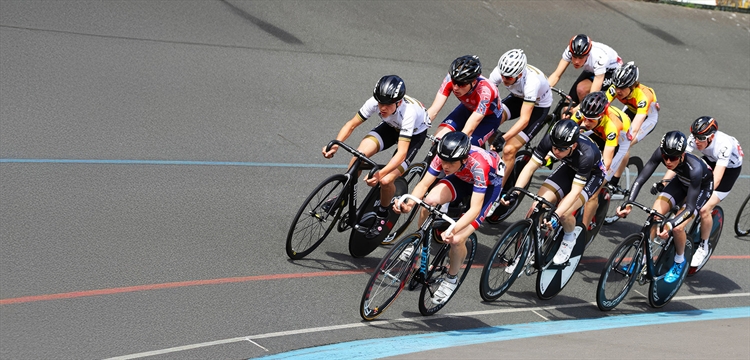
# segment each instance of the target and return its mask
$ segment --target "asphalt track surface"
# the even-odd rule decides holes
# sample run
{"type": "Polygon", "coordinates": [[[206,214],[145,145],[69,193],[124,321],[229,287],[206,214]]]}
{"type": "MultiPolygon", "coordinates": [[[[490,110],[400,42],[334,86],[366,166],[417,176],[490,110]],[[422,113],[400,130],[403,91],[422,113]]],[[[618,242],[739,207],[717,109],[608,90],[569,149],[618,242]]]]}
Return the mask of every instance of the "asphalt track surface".
{"type": "MultiPolygon", "coordinates": [[[[348,234],[334,233],[306,260],[288,261],[283,247],[290,219],[313,187],[327,176],[343,171],[348,156],[323,159],[319,151],[360,107],[381,75],[396,73],[405,79],[409,94],[429,105],[452,59],[472,52],[482,59],[488,74],[504,50],[523,47],[533,65],[550,74],[570,36],[583,32],[614,47],[626,61],[636,60],[644,83],[655,88],[662,108],[658,130],[632,151],[643,158],[656,147],[661,134],[672,129],[687,130],[691,121],[701,115],[714,115],[724,130],[746,143],[750,137],[750,15],[632,1],[467,1],[463,2],[211,1],[0,1],[0,13],[0,358],[251,358],[342,343],[340,357],[353,357],[354,341],[403,347],[402,354],[412,351],[404,336],[435,336],[434,351],[402,356],[493,358],[509,353],[516,358],[649,358],[750,358],[750,247],[747,239],[734,237],[730,225],[750,185],[747,165],[731,196],[721,204],[728,219],[717,251],[702,273],[688,279],[674,300],[663,309],[651,309],[638,285],[618,308],[605,314],[593,305],[595,287],[605,259],[624,236],[636,230],[644,217],[632,216],[603,231],[586,253],[574,279],[558,296],[546,302],[536,299],[533,277],[523,277],[497,302],[483,303],[477,291],[480,268],[474,268],[454,299],[433,318],[418,314],[416,293],[404,293],[377,322],[363,323],[358,316],[359,301],[370,270],[384,253],[383,248],[360,260],[348,256],[348,234]],[[495,340],[485,345],[439,349],[437,344],[463,344],[456,335],[474,332],[495,340]],[[489,328],[548,336],[498,339],[489,328]],[[674,322],[663,320],[682,316],[706,321],[674,322]],[[560,330],[584,325],[586,330],[563,334],[560,330]],[[622,325],[606,331],[605,321],[622,325]]],[[[482,265],[499,232],[521,216],[516,214],[504,224],[481,227],[476,263],[482,265]]],[[[349,142],[355,145],[375,123],[357,128],[349,142]]],[[[565,90],[578,74],[571,67],[560,80],[565,90]]],[[[452,99],[441,113],[440,121],[456,103],[452,99]]],[[[647,191],[638,200],[651,201],[647,191]]]]}

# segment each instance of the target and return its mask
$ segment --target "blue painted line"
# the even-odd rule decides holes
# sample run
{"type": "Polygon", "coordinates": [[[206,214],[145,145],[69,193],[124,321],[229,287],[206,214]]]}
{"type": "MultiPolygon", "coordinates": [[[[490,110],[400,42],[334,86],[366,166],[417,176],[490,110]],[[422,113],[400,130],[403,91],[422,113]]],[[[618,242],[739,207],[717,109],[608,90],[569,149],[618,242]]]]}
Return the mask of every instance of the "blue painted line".
{"type": "Polygon", "coordinates": [[[208,161],[192,161],[170,160],[118,160],[96,159],[0,159],[0,163],[42,163],[65,164],[104,164],[127,165],[186,165],[231,166],[269,167],[317,168],[347,168],[347,165],[333,164],[313,164],[291,163],[271,163],[249,162],[208,161]]]}
{"type": "Polygon", "coordinates": [[[500,326],[465,330],[423,334],[377,339],[362,340],[304,349],[263,357],[263,359],[324,359],[328,360],[347,359],[367,359],[387,357],[437,349],[543,336],[620,328],[698,321],[729,319],[750,317],[750,307],[740,307],[672,312],[636,314],[589,319],[568,320],[500,326]]]}

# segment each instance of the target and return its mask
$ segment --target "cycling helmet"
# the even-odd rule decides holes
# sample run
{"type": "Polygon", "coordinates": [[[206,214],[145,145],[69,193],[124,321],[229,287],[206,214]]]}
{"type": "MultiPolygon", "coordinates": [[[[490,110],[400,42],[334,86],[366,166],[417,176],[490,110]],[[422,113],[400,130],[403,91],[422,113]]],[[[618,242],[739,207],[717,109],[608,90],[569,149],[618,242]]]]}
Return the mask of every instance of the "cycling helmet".
{"type": "Polygon", "coordinates": [[[687,146],[687,138],[682,132],[678,131],[670,131],[665,134],[662,138],[660,146],[661,151],[663,155],[670,156],[678,156],[682,155],[685,151],[687,146]]]}
{"type": "Polygon", "coordinates": [[[718,124],[714,118],[707,116],[702,116],[694,121],[690,128],[691,133],[695,136],[708,136],[714,134],[718,129],[718,124]]]}
{"type": "Polygon", "coordinates": [[[481,64],[478,57],[474,55],[465,55],[454,60],[451,65],[450,70],[450,76],[453,82],[459,84],[463,84],[468,83],[478,78],[482,71],[481,64]]]}
{"type": "Polygon", "coordinates": [[[617,69],[614,73],[612,79],[612,83],[618,88],[626,88],[631,86],[638,80],[639,74],[639,70],[637,66],[631,61],[617,69]]]}
{"type": "Polygon", "coordinates": [[[503,54],[500,58],[498,64],[498,68],[502,76],[509,77],[516,77],[522,73],[527,64],[527,59],[525,53],[520,49],[512,49],[503,54]]]}
{"type": "Polygon", "coordinates": [[[580,133],[580,129],[578,124],[574,121],[569,119],[561,120],[554,124],[550,130],[549,135],[552,145],[558,148],[567,148],[578,141],[580,133]]]}
{"type": "Polygon", "coordinates": [[[608,99],[604,92],[598,91],[589,94],[585,96],[580,105],[580,110],[583,115],[588,118],[594,118],[598,117],[604,113],[607,109],[609,105],[608,99]]]}
{"type": "Polygon", "coordinates": [[[437,148],[437,154],[439,158],[445,161],[457,161],[465,159],[468,157],[471,146],[469,136],[462,132],[451,132],[444,135],[437,148]]]}
{"type": "Polygon", "coordinates": [[[405,85],[403,80],[398,75],[388,75],[382,77],[377,83],[373,91],[373,96],[378,103],[385,104],[393,104],[401,100],[405,95],[405,85]]]}
{"type": "Polygon", "coordinates": [[[583,34],[579,34],[570,39],[569,46],[569,51],[575,56],[584,56],[588,54],[592,47],[592,43],[589,37],[583,34]]]}

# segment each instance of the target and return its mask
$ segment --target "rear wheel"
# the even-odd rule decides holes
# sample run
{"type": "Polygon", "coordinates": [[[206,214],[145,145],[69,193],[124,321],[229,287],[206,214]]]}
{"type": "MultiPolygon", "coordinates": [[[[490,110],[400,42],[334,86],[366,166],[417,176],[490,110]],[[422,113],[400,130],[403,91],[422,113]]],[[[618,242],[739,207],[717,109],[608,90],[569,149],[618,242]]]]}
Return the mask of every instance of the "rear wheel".
{"type": "MultiPolygon", "coordinates": [[[[658,308],[665,306],[675,296],[682,284],[690,268],[685,268],[684,268],[679,279],[671,283],[665,283],[664,278],[671,268],[674,263],[675,247],[673,238],[668,240],[664,245],[660,246],[661,251],[657,250],[659,254],[654,265],[655,271],[654,278],[650,284],[648,300],[651,307],[658,308]]],[[[684,254],[686,265],[688,267],[692,258],[694,244],[690,241],[686,241],[684,254]]]]}
{"type": "Polygon", "coordinates": [[[417,258],[421,237],[417,234],[413,234],[400,241],[389,250],[383,258],[371,276],[367,284],[360,303],[360,314],[363,319],[369,321],[374,319],[383,313],[398,296],[403,289],[413,271],[417,258]],[[405,254],[404,250],[411,248],[411,254],[405,254]]]}
{"type": "Polygon", "coordinates": [[[598,283],[596,301],[600,310],[604,311],[608,311],[614,308],[621,303],[634,284],[642,269],[643,249],[639,246],[642,242],[642,234],[631,234],[619,245],[611,255],[605,265],[598,283]]]}
{"type": "MultiPolygon", "coordinates": [[[[709,260],[714,251],[715,251],[719,241],[723,227],[724,217],[723,209],[719,206],[715,206],[712,212],[712,228],[709,237],[709,251],[703,263],[695,267],[690,267],[688,274],[688,276],[694,275],[702,269],[709,260]]],[[[699,226],[696,226],[696,233],[693,235],[695,251],[700,245],[701,240],[700,237],[700,230],[699,226]]]]}
{"type": "Polygon", "coordinates": [[[750,234],[750,206],[749,202],[750,198],[750,193],[744,201],[739,210],[736,216],[734,225],[734,229],[735,233],[739,236],[745,236],[750,234]]]}
{"type": "Polygon", "coordinates": [[[638,175],[642,172],[643,168],[643,163],[642,159],[636,156],[631,156],[628,161],[627,167],[625,169],[622,175],[621,174],[620,186],[625,189],[630,190],[638,175]]]}
{"type": "Polygon", "coordinates": [[[483,269],[480,280],[480,293],[483,300],[488,301],[494,301],[505,293],[520,275],[524,268],[528,254],[528,250],[531,242],[531,223],[527,220],[521,220],[508,227],[498,240],[491,252],[488,260],[483,269]]]}
{"type": "Polygon", "coordinates": [[[336,223],[346,203],[346,195],[345,191],[346,178],[342,173],[329,177],[316,187],[303,203],[293,219],[287,235],[286,246],[287,255],[294,260],[302,259],[318,247],[331,231],[336,223]]]}
{"type": "Polygon", "coordinates": [[[574,274],[581,259],[586,246],[586,239],[588,239],[588,235],[587,231],[583,225],[579,223],[573,228],[576,235],[576,242],[571,252],[569,260],[563,264],[556,265],[552,261],[562,241],[564,233],[561,229],[555,237],[547,237],[542,246],[545,261],[545,265],[537,276],[536,288],[537,296],[544,301],[550,299],[559,293],[569,282],[574,274]]]}
{"type": "Polygon", "coordinates": [[[422,287],[420,294],[419,310],[421,314],[426,316],[433,315],[448,303],[452,297],[456,294],[467,275],[475,257],[477,244],[477,239],[475,234],[471,234],[464,243],[467,250],[467,254],[457,275],[457,284],[452,294],[443,302],[435,305],[432,301],[432,296],[438,289],[441,283],[446,280],[449,270],[449,246],[446,246],[440,250],[431,263],[426,276],[426,285],[422,287]]]}

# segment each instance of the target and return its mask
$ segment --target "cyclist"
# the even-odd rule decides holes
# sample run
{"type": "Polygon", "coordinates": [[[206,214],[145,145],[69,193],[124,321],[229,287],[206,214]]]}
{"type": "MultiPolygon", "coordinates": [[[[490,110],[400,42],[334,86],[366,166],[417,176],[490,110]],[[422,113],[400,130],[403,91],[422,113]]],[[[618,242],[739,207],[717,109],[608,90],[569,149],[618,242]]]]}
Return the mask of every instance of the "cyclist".
{"type": "MultiPolygon", "coordinates": [[[[664,278],[665,283],[672,283],[679,279],[685,268],[685,259],[684,255],[686,240],[685,228],[690,220],[712,195],[713,189],[713,176],[711,170],[705,162],[694,155],[686,152],[688,139],[681,131],[669,131],[662,138],[660,147],[655,150],[636,179],[631,190],[629,201],[635,201],[642,186],[651,176],[659,164],[663,163],[668,170],[661,181],[653,184],[650,192],[654,195],[658,195],[652,208],[662,214],[666,214],[677,204],[685,203],[685,209],[664,224],[657,234],[661,239],[667,239],[672,232],[675,243],[675,250],[674,263],[664,278]]],[[[633,208],[630,204],[624,208],[620,205],[617,209],[618,216],[623,217],[627,216],[633,208]]]]}
{"type": "MultiPolygon", "coordinates": [[[[363,123],[376,112],[382,121],[366,135],[359,145],[358,150],[369,157],[394,145],[398,146],[396,152],[386,165],[365,182],[370,186],[380,185],[380,204],[376,205],[374,224],[366,231],[366,237],[371,238],[377,237],[385,228],[390,200],[395,194],[395,187],[394,180],[403,173],[415,156],[426,139],[427,131],[430,125],[430,120],[424,107],[418,100],[406,95],[406,89],[404,81],[398,75],[388,75],[382,77],[376,84],[371,98],[367,100],[354,117],[344,124],[335,139],[345,141],[359,125],[363,123]]],[[[332,158],[339,148],[335,144],[328,152],[324,146],[322,151],[324,158],[332,158]]],[[[373,217],[365,214],[364,219],[373,217]]],[[[351,166],[355,159],[353,157],[349,165],[351,166]]]]}
{"type": "Polygon", "coordinates": [[[569,42],[568,46],[564,51],[561,59],[555,71],[550,75],[548,79],[550,86],[555,86],[565,71],[568,66],[572,63],[575,69],[583,68],[583,71],[570,89],[569,94],[575,103],[579,103],[582,98],[587,94],[605,89],[611,84],[612,73],[621,66],[622,61],[615,50],[608,46],[598,42],[594,42],[587,36],[582,33],[573,37],[569,42]]]}
{"type": "MultiPolygon", "coordinates": [[[[630,143],[626,135],[630,127],[630,119],[624,112],[619,109],[610,106],[609,100],[604,92],[599,91],[588,94],[584,97],[578,109],[570,119],[581,125],[582,130],[591,132],[591,138],[598,146],[602,153],[602,160],[606,173],[602,186],[612,178],[629,149],[630,143]]],[[[590,224],[598,205],[598,195],[601,187],[590,197],[584,208],[582,224],[590,224]]]]}
{"type": "MultiPolygon", "coordinates": [[[[554,124],[533,152],[532,160],[523,169],[516,183],[516,187],[523,187],[531,180],[533,173],[545,163],[545,157],[549,152],[562,163],[547,178],[538,191],[538,195],[557,205],[549,220],[545,219],[544,224],[556,230],[562,224],[564,233],[560,247],[553,259],[554,264],[563,264],[569,260],[572,251],[576,243],[575,222],[572,212],[581,207],[595,192],[602,185],[605,175],[600,152],[596,144],[586,136],[580,134],[580,126],[571,119],[563,119],[554,124]]],[[[506,206],[518,196],[518,192],[511,192],[500,201],[506,206]]],[[[530,211],[534,208],[533,204],[530,211]]]]}
{"type": "MultiPolygon", "coordinates": [[[[466,256],[466,249],[463,245],[467,239],[482,223],[489,214],[492,204],[498,199],[502,185],[502,169],[497,169],[498,164],[502,168],[502,163],[498,154],[472,145],[468,135],[461,132],[449,132],[443,136],[437,148],[437,154],[424,177],[414,188],[412,195],[420,199],[429,191],[424,201],[433,206],[447,203],[470,196],[470,206],[458,220],[452,232],[441,233],[442,240],[451,245],[449,252],[450,265],[447,280],[442,282],[432,298],[432,303],[439,304],[448,299],[456,287],[456,277],[466,256]],[[430,187],[442,171],[447,175],[431,188],[430,187]]],[[[411,201],[394,204],[394,212],[399,213],[409,213],[415,204],[411,201]]],[[[420,224],[426,219],[427,210],[420,212],[420,224]]],[[[406,251],[408,257],[414,249],[409,247],[406,251]]]]}
{"type": "Polygon", "coordinates": [[[701,207],[699,212],[701,219],[700,230],[701,244],[694,253],[691,265],[695,267],[700,266],[705,260],[710,251],[708,239],[712,228],[713,220],[711,215],[714,207],[728,195],[740,174],[744,155],[741,147],[736,138],[718,130],[718,123],[713,117],[703,116],[695,120],[691,126],[686,152],[690,152],[695,148],[703,154],[703,158],[713,170],[713,182],[715,186],[714,192],[706,203],[701,207]]]}
{"type": "Polygon", "coordinates": [[[427,111],[430,119],[436,119],[438,114],[448,99],[448,95],[452,92],[460,102],[439,126],[434,136],[440,138],[449,131],[462,131],[471,137],[471,144],[482,147],[491,138],[503,120],[509,115],[499,99],[497,88],[481,75],[482,68],[478,57],[473,55],[465,55],[454,60],[435,97],[432,104],[427,111]]]}
{"type": "Polygon", "coordinates": [[[537,68],[527,64],[526,54],[520,49],[512,49],[503,54],[500,58],[497,65],[489,77],[489,81],[498,86],[502,84],[511,92],[502,102],[509,110],[509,118],[518,119],[515,123],[502,137],[498,137],[493,143],[493,150],[502,151],[503,160],[506,165],[504,177],[504,182],[513,169],[516,154],[520,148],[534,137],[541,129],[549,111],[553,99],[549,84],[544,74],[537,68]],[[498,147],[502,142],[506,142],[503,148],[498,147]]]}
{"type": "MultiPolygon", "coordinates": [[[[630,142],[631,147],[642,140],[653,131],[657,123],[660,108],[653,89],[640,83],[638,67],[631,61],[616,70],[612,79],[612,84],[607,90],[607,96],[611,101],[616,98],[625,105],[624,112],[631,120],[631,126],[627,133],[627,138],[630,142]]],[[[622,173],[626,167],[630,156],[629,149],[615,174],[609,182],[612,186],[617,186],[622,173]]],[[[610,223],[620,218],[614,215],[605,222],[610,223]]],[[[612,199],[622,199],[622,194],[614,194],[612,199]]]]}

